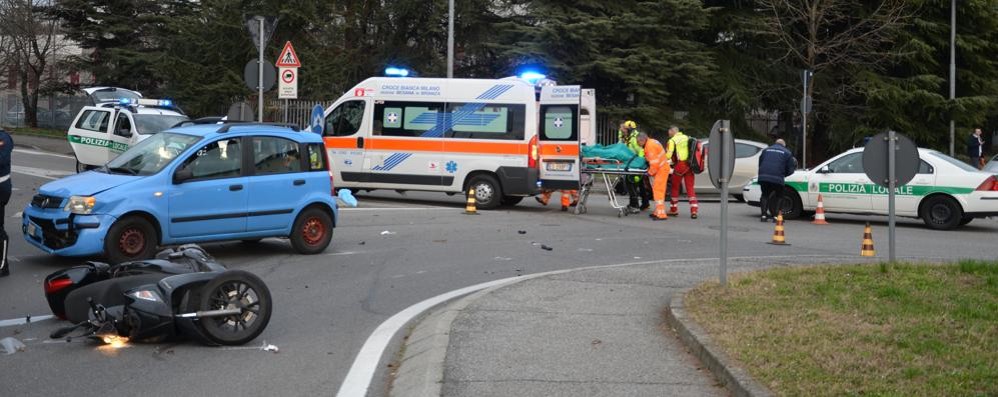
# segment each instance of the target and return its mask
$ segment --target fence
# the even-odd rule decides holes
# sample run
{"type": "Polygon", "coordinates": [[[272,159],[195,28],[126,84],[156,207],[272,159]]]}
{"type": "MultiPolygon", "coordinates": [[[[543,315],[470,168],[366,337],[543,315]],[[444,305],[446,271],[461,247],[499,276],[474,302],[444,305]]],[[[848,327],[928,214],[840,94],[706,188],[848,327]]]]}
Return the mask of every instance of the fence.
{"type": "Polygon", "coordinates": [[[311,123],[310,119],[313,108],[317,105],[321,105],[325,109],[332,105],[335,101],[285,100],[270,100],[266,102],[264,119],[295,124],[302,128],[308,127],[311,123]]]}
{"type": "MultiPolygon", "coordinates": [[[[80,96],[50,96],[39,98],[37,110],[38,128],[67,129],[82,107],[86,106],[91,102],[87,98],[80,96]]],[[[12,94],[0,95],[0,127],[16,128],[25,126],[25,112],[20,96],[12,94]]]]}

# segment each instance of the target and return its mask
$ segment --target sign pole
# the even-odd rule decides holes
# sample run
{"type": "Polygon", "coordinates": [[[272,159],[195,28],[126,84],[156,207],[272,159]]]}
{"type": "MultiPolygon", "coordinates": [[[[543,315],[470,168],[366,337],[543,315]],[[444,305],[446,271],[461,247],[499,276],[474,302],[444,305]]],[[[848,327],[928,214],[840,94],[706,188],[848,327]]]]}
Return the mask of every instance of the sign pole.
{"type": "Polygon", "coordinates": [[[897,186],[896,169],[896,149],[897,137],[895,131],[891,130],[887,134],[888,144],[888,176],[889,222],[889,263],[895,263],[895,224],[896,220],[895,209],[895,190],[897,186]]]}
{"type": "Polygon", "coordinates": [[[256,16],[259,26],[260,31],[258,55],[258,110],[258,122],[263,122],[263,67],[264,61],[263,57],[264,47],[264,17],[260,16],[256,16]]]}
{"type": "MultiPolygon", "coordinates": [[[[721,186],[720,245],[720,272],[719,279],[723,288],[727,286],[726,274],[727,270],[727,244],[728,214],[728,199],[729,185],[728,181],[730,175],[723,174],[730,168],[729,159],[726,152],[727,148],[726,145],[719,145],[722,153],[721,168],[722,174],[719,180],[721,186]]],[[[726,135],[730,133],[728,120],[722,120],[722,126],[719,130],[722,138],[720,143],[727,139],[726,135]]]]}

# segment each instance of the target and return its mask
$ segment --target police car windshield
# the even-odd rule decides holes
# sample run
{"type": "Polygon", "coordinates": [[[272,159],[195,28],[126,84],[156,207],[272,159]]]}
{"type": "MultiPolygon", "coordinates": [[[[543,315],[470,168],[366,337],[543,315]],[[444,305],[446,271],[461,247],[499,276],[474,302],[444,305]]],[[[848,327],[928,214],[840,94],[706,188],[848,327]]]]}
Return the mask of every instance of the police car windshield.
{"type": "Polygon", "coordinates": [[[200,140],[201,137],[169,132],[164,132],[152,136],[140,142],[109,162],[103,170],[109,173],[117,173],[133,175],[151,175],[157,173],[172,161],[191,145],[200,140]]]}
{"type": "Polygon", "coordinates": [[[173,115],[151,114],[133,114],[133,118],[135,123],[135,128],[138,133],[146,135],[153,134],[163,131],[183,121],[189,120],[187,116],[173,115]]]}
{"type": "Polygon", "coordinates": [[[945,161],[965,171],[972,172],[979,172],[979,170],[959,160],[944,154],[940,152],[933,151],[929,153],[936,157],[945,161]]]}

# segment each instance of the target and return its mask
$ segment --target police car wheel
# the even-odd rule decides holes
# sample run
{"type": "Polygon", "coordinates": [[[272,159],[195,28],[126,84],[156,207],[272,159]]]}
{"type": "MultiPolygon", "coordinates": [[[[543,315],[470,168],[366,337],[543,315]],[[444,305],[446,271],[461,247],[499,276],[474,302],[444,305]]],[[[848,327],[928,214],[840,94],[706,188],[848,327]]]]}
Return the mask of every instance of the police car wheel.
{"type": "Polygon", "coordinates": [[[972,216],[964,216],[961,220],[959,224],[961,226],[968,224],[976,218],[972,216]]]}
{"type": "Polygon", "coordinates": [[[782,210],[784,219],[788,220],[800,218],[804,212],[801,198],[795,190],[787,188],[784,192],[782,199],[778,203],[774,203],[775,200],[770,200],[770,211],[775,214],[782,210]]]}
{"type": "Polygon", "coordinates": [[[928,198],[922,207],[922,218],[925,224],[932,229],[941,230],[947,230],[952,229],[958,226],[963,218],[963,211],[957,202],[953,199],[946,196],[939,195],[928,198]]]}
{"type": "Polygon", "coordinates": [[[130,216],[119,220],[112,225],[105,239],[105,255],[110,262],[115,264],[129,261],[149,258],[153,256],[158,245],[157,235],[152,225],[145,219],[135,216],[130,216]]]}
{"type": "Polygon", "coordinates": [[[306,255],[310,255],[323,252],[328,246],[331,240],[333,231],[333,225],[329,214],[318,208],[313,207],[305,210],[298,216],[294,223],[290,237],[291,243],[296,252],[306,255]]]}
{"type": "Polygon", "coordinates": [[[469,182],[469,187],[475,189],[476,207],[482,209],[493,209],[499,206],[502,200],[502,192],[498,181],[490,175],[477,175],[469,182]]]}

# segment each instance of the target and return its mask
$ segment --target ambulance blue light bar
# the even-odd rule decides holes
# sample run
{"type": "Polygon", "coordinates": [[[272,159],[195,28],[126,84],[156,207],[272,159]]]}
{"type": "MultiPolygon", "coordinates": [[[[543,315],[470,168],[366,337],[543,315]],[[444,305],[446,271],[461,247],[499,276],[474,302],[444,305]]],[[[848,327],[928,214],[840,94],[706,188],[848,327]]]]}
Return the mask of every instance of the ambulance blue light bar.
{"type": "Polygon", "coordinates": [[[520,78],[529,82],[532,84],[536,84],[540,81],[546,78],[546,75],[538,72],[532,71],[528,71],[520,74],[520,78]]]}
{"type": "Polygon", "coordinates": [[[402,77],[407,77],[410,71],[404,68],[393,67],[389,67],[385,69],[385,76],[402,77]]]}

